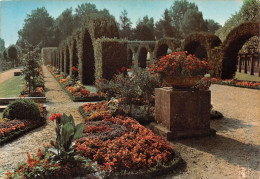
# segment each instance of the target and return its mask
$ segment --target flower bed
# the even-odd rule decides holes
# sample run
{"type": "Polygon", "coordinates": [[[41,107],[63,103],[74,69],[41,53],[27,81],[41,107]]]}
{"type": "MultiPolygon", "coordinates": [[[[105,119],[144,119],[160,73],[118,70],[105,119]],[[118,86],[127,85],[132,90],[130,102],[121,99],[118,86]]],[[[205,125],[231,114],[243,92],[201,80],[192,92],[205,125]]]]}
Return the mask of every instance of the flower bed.
{"type": "Polygon", "coordinates": [[[45,112],[42,104],[38,104],[40,108],[41,114],[41,119],[37,120],[33,120],[23,119],[19,120],[17,119],[13,120],[5,119],[0,119],[0,145],[2,145],[5,143],[10,142],[15,139],[19,137],[24,134],[28,133],[28,132],[37,128],[40,127],[46,123],[45,116],[45,112]]]}
{"type": "Polygon", "coordinates": [[[75,145],[77,150],[84,153],[82,155],[96,162],[104,171],[108,172],[110,176],[133,175],[131,174],[137,175],[141,174],[144,175],[157,168],[161,170],[168,169],[176,165],[176,159],[176,155],[173,148],[164,138],[157,136],[150,130],[144,127],[132,118],[120,116],[112,117],[109,115],[105,115],[103,120],[97,125],[93,126],[93,122],[86,120],[83,130],[83,137],[76,140],[75,145]],[[111,134],[109,138],[103,138],[101,134],[109,133],[113,125],[121,126],[124,128],[118,133],[122,134],[114,137],[111,134]]]}
{"type": "Polygon", "coordinates": [[[212,85],[213,84],[226,85],[238,87],[247,88],[256,89],[260,90],[260,83],[258,82],[244,81],[233,79],[228,79],[224,80],[216,78],[211,78],[212,85]]]}
{"type": "MultiPolygon", "coordinates": [[[[60,85],[62,88],[68,95],[71,99],[72,100],[76,102],[82,102],[95,101],[99,101],[104,100],[104,97],[102,93],[94,93],[88,90],[73,77],[67,76],[64,74],[60,74],[59,70],[54,67],[52,67],[48,65],[47,68],[50,71],[52,75],[60,85]]],[[[73,69],[75,70],[75,66],[73,69]]]]}

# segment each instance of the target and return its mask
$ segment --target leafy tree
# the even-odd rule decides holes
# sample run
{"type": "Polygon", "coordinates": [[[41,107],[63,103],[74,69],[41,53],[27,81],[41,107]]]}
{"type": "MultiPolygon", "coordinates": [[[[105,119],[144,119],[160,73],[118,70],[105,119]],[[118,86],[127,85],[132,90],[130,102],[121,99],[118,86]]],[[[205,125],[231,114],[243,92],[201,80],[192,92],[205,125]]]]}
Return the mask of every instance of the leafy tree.
{"type": "Polygon", "coordinates": [[[221,25],[217,22],[216,22],[212,19],[208,19],[206,20],[205,21],[207,26],[208,32],[215,33],[220,27],[221,29],[221,25]]]}
{"type": "Polygon", "coordinates": [[[155,28],[155,34],[156,40],[158,40],[164,37],[164,34],[162,33],[164,30],[163,21],[161,18],[157,23],[156,21],[155,28]]]}
{"type": "Polygon", "coordinates": [[[248,21],[256,21],[260,18],[259,15],[260,9],[260,5],[259,0],[244,0],[243,4],[239,12],[238,12],[233,15],[225,22],[224,26],[216,31],[216,35],[223,41],[232,29],[242,23],[248,21]]]}
{"type": "Polygon", "coordinates": [[[173,25],[176,29],[178,34],[177,38],[183,38],[183,33],[182,35],[181,29],[184,17],[187,11],[190,10],[198,11],[198,8],[196,4],[191,2],[189,2],[186,0],[175,0],[173,4],[169,9],[169,14],[172,20],[173,24],[173,25]]]}
{"type": "Polygon", "coordinates": [[[74,20],[75,18],[72,13],[72,8],[67,9],[62,12],[61,15],[58,16],[55,21],[55,25],[57,32],[56,30],[57,35],[56,35],[59,41],[63,40],[64,39],[70,35],[72,34],[73,30],[74,30],[76,25],[74,20]]]}
{"type": "Polygon", "coordinates": [[[4,51],[5,49],[5,43],[4,39],[0,38],[0,53],[4,51]]]}
{"type": "Polygon", "coordinates": [[[89,3],[84,3],[80,5],[77,5],[79,6],[75,9],[76,15],[77,16],[80,18],[85,18],[83,17],[92,13],[97,13],[98,11],[95,4],[89,3]]]}
{"type": "Polygon", "coordinates": [[[138,20],[137,25],[134,31],[134,39],[139,40],[155,40],[155,37],[154,33],[155,35],[154,24],[154,19],[151,17],[150,19],[147,15],[142,18],[144,19],[139,19],[139,22],[138,20]]]}
{"type": "Polygon", "coordinates": [[[202,13],[194,9],[189,9],[185,14],[181,24],[181,28],[185,36],[189,34],[189,33],[203,31],[207,31],[207,25],[204,20],[203,17],[202,13]]]}
{"type": "Polygon", "coordinates": [[[129,39],[131,35],[132,31],[131,27],[132,23],[128,17],[127,16],[128,13],[127,12],[124,8],[123,11],[122,10],[119,19],[120,17],[120,24],[119,22],[120,28],[120,37],[123,38],[127,38],[129,39]]]}
{"type": "Polygon", "coordinates": [[[34,46],[42,42],[43,46],[56,46],[55,41],[54,42],[55,37],[53,35],[53,25],[54,21],[45,8],[46,7],[41,7],[43,8],[38,8],[34,10],[32,10],[31,14],[28,14],[26,19],[24,21],[24,25],[22,29],[18,31],[19,38],[25,39],[34,46]]]}
{"type": "Polygon", "coordinates": [[[134,34],[134,39],[137,40],[146,41],[150,41],[154,40],[154,34],[148,26],[144,24],[138,24],[135,29],[134,34]]]}

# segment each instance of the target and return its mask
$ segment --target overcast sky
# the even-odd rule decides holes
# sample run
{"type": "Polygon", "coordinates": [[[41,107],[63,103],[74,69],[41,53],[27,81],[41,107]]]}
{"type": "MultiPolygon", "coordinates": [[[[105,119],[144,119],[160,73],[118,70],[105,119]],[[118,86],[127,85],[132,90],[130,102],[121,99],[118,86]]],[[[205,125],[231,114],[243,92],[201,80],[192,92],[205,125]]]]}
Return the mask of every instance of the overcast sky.
{"type": "MultiPolygon", "coordinates": [[[[97,0],[83,1],[75,0],[71,1],[65,0],[61,1],[57,0],[47,1],[49,0],[39,0],[35,1],[29,0],[18,0],[14,1],[0,0],[0,37],[5,40],[5,46],[7,47],[11,44],[15,44],[18,38],[17,31],[23,27],[24,20],[28,14],[30,14],[32,10],[45,6],[50,15],[55,18],[61,14],[65,9],[71,7],[74,9],[80,4],[87,2],[94,3],[98,9],[108,9],[111,14],[115,16],[115,17],[118,22],[120,13],[124,9],[126,9],[128,13],[128,16],[131,20],[134,27],[139,17],[140,18],[146,15],[154,18],[155,22],[161,18],[163,13],[165,9],[170,7],[173,4],[174,0],[97,0]]],[[[244,1],[240,0],[190,0],[191,2],[195,2],[198,6],[199,10],[202,11],[204,19],[212,19],[219,23],[223,25],[227,19],[237,12],[238,12],[244,1]]]]}

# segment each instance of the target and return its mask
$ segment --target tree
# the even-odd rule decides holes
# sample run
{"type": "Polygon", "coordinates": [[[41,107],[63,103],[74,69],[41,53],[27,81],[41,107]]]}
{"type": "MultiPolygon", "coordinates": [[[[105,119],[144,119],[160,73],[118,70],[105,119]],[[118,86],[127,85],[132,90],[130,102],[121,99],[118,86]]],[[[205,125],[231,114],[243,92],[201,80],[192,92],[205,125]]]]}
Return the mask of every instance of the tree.
{"type": "Polygon", "coordinates": [[[155,36],[154,33],[155,35],[154,24],[154,19],[151,17],[150,19],[147,15],[142,18],[144,19],[139,19],[137,23],[137,25],[134,31],[134,39],[139,40],[155,40],[155,36]]]}
{"type": "Polygon", "coordinates": [[[126,38],[130,39],[132,31],[131,27],[132,23],[128,17],[127,16],[128,13],[127,12],[124,8],[123,11],[122,10],[119,18],[120,18],[119,26],[120,24],[120,37],[122,38],[126,38]]]}
{"type": "Polygon", "coordinates": [[[181,28],[185,13],[189,10],[194,10],[198,11],[198,8],[196,4],[194,3],[189,2],[186,0],[175,0],[173,4],[169,9],[169,16],[171,17],[173,24],[173,25],[177,31],[178,35],[177,38],[183,38],[183,35],[181,31],[181,28]]]}
{"type": "Polygon", "coordinates": [[[181,28],[184,34],[184,36],[186,36],[190,33],[194,32],[207,31],[207,25],[204,20],[203,17],[202,13],[194,9],[189,9],[185,14],[183,19],[181,23],[181,28]]]}
{"type": "Polygon", "coordinates": [[[221,25],[217,22],[215,22],[215,21],[211,19],[206,19],[208,20],[205,20],[207,26],[208,32],[215,33],[220,27],[221,29],[221,25]]]}
{"type": "Polygon", "coordinates": [[[163,20],[161,18],[157,23],[156,21],[155,28],[155,34],[156,40],[158,40],[164,37],[163,31],[164,32],[163,20]]]}
{"type": "Polygon", "coordinates": [[[5,49],[5,43],[4,39],[0,38],[0,53],[4,51],[5,49]]]}
{"type": "Polygon", "coordinates": [[[239,12],[238,12],[233,15],[225,22],[224,26],[216,31],[216,35],[223,41],[229,33],[231,30],[233,28],[244,22],[249,21],[255,21],[259,20],[260,5],[259,0],[244,0],[243,4],[239,12]]]}
{"type": "Polygon", "coordinates": [[[72,8],[68,8],[62,12],[61,15],[58,16],[55,21],[55,26],[57,31],[58,31],[57,35],[60,37],[57,37],[59,41],[61,41],[72,34],[73,30],[74,30],[76,25],[74,20],[75,18],[72,13],[72,8]]]}
{"type": "Polygon", "coordinates": [[[19,38],[20,38],[27,40],[31,45],[35,46],[41,42],[42,42],[43,46],[57,46],[57,44],[55,44],[55,37],[53,37],[53,25],[54,21],[45,8],[46,7],[41,7],[43,8],[38,8],[34,10],[32,10],[31,14],[28,14],[26,19],[24,21],[24,25],[22,29],[18,31],[19,38]]]}

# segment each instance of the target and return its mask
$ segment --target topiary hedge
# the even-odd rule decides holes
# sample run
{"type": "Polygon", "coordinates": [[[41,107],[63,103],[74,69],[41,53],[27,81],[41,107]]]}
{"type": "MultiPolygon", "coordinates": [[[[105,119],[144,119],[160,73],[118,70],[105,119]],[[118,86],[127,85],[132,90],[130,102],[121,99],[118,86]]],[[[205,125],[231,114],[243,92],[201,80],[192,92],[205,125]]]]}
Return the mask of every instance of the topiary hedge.
{"type": "Polygon", "coordinates": [[[101,39],[96,40],[94,44],[95,54],[95,77],[96,81],[100,79],[100,78],[104,78],[110,80],[116,72],[116,71],[121,69],[122,67],[126,67],[127,65],[127,42],[126,40],[114,39],[105,38],[101,38],[101,39]]]}
{"type": "Polygon", "coordinates": [[[41,118],[40,111],[38,104],[33,101],[34,100],[29,99],[21,98],[10,103],[4,111],[3,113],[3,117],[6,118],[13,120],[14,119],[24,119],[37,120],[41,118]]]}

